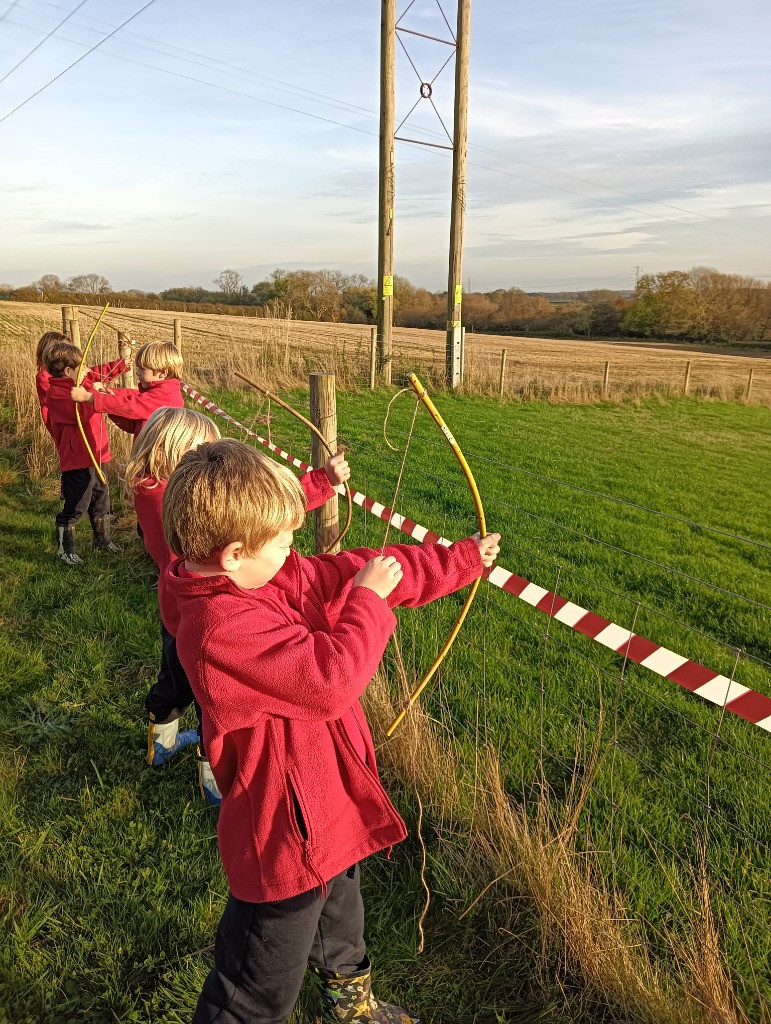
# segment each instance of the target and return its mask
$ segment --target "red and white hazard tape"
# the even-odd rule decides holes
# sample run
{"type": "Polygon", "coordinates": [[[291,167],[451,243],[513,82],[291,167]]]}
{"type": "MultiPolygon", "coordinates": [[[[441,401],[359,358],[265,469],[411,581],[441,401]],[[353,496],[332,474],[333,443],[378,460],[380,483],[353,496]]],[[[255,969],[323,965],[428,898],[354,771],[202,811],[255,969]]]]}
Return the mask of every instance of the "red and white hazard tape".
{"type": "MultiPolygon", "coordinates": [[[[771,733],[771,697],[752,690],[696,662],[677,654],[497,565],[485,575],[491,584],[520,599],[576,631],[594,640],[629,660],[642,666],[771,733]]],[[[362,508],[420,542],[437,543],[449,546],[452,542],[351,488],[352,500],[362,508]]],[[[223,418],[303,472],[309,471],[312,467],[251,430],[188,385],[182,384],[183,392],[209,412],[223,418]]]]}

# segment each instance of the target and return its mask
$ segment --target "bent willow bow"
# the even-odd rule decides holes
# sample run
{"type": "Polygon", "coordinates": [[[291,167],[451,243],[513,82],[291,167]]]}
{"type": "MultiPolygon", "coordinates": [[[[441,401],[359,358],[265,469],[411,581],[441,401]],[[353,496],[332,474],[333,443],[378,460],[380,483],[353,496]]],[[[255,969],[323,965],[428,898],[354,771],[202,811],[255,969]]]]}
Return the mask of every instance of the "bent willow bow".
{"type": "MultiPolygon", "coordinates": [[[[450,446],[460,465],[470,488],[478,521],[480,536],[485,537],[487,532],[484,512],[481,500],[473,475],[463,454],[456,440],[426,392],[415,373],[409,375],[409,383],[428,410],[450,446]]],[[[481,577],[473,582],[456,622],[433,663],[419,684],[411,694],[402,709],[387,730],[387,736],[391,737],[406,715],[411,706],[415,703],[446,657],[458,634],[477,592],[481,577]]]]}
{"type": "MultiPolygon", "coordinates": [[[[328,443],[325,437],[318,428],[290,405],[268,390],[238,371],[233,371],[236,377],[262,394],[272,402],[284,409],[306,426],[318,439],[324,449],[331,458],[336,454],[328,443]]],[[[344,486],[347,502],[347,509],[345,525],[335,540],[325,549],[324,554],[329,553],[335,546],[341,542],[349,530],[352,520],[353,501],[349,485],[345,481],[344,486]]]]}
{"type": "MultiPolygon", "coordinates": [[[[80,386],[88,368],[87,358],[92,344],[103,318],[110,303],[106,303],[88,338],[76,379],[76,384],[80,386]]],[[[82,422],[79,402],[75,404],[75,415],[81,437],[100,480],[102,484],[106,484],[106,479],[100,464],[88,442],[82,422]]]]}

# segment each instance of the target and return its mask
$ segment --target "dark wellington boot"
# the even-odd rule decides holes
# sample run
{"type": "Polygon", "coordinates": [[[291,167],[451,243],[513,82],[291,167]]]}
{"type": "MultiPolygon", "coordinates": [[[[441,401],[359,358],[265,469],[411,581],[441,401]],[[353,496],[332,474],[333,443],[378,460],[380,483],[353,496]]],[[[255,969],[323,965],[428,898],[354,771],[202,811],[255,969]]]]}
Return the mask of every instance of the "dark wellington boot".
{"type": "Polygon", "coordinates": [[[361,970],[351,975],[342,975],[317,967],[311,968],[320,983],[322,1006],[321,1017],[317,1019],[317,1024],[395,1024],[419,1024],[419,1018],[394,1005],[381,1002],[372,995],[370,963],[368,957],[362,965],[361,970]]]}
{"type": "Polygon", "coordinates": [[[57,555],[65,564],[72,565],[84,565],[83,560],[77,554],[75,550],[75,530],[73,526],[65,527],[57,526],[57,532],[58,548],[57,555]]]}
{"type": "Polygon", "coordinates": [[[116,553],[120,552],[120,548],[111,541],[110,532],[110,516],[95,517],[91,520],[94,542],[94,547],[99,550],[104,550],[116,553]]]}

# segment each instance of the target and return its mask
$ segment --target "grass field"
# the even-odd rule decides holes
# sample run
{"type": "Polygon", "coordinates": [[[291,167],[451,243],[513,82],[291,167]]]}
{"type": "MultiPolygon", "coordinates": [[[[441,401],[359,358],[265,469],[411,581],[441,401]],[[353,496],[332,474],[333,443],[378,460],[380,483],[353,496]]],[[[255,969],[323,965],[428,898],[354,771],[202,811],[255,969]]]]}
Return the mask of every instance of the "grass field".
{"type": "MultiPolygon", "coordinates": [[[[472,825],[490,792],[481,752],[495,750],[513,806],[535,809],[547,782],[554,807],[572,810],[571,782],[584,778],[588,792],[577,813],[575,863],[587,863],[623,901],[615,905],[628,943],[645,943],[665,1001],[628,999],[592,976],[589,961],[564,938],[555,944],[527,886],[474,871],[475,840],[433,802],[422,826],[432,904],[426,923],[426,952],[416,956],[416,916],[421,909],[420,845],[413,837],[389,862],[374,860],[365,875],[371,949],[385,988],[432,1022],[572,1021],[740,1021],[728,1003],[719,1014],[697,983],[704,909],[695,880],[703,841],[721,950],[751,1020],[768,1019],[769,982],[769,740],[767,734],[578,636],[500,591],[484,588],[427,703],[440,748],[453,753],[452,768],[467,778],[472,825]]],[[[187,1021],[204,974],[226,887],[216,857],[214,817],[195,797],[193,759],[182,757],[165,773],[144,769],[141,702],[155,670],[158,645],[154,592],[128,509],[118,509],[125,557],[91,556],[84,572],[67,573],[53,558],[50,526],[58,498],[56,479],[30,480],[25,472],[29,442],[16,436],[6,407],[0,524],[9,542],[0,607],[3,627],[0,651],[0,797],[4,829],[0,914],[11,941],[0,950],[0,1008],[9,1021],[187,1021]]],[[[468,455],[482,490],[489,526],[505,534],[500,564],[596,612],[765,693],[770,693],[769,548],[725,536],[729,533],[769,545],[771,413],[762,407],[679,399],[591,405],[509,404],[443,395],[440,407],[468,455]],[[724,530],[718,534],[557,484],[544,476],[724,530]]],[[[448,537],[464,536],[476,528],[468,493],[444,441],[423,415],[417,423],[396,508],[448,537]]],[[[401,459],[381,439],[388,392],[338,395],[340,438],[349,444],[354,486],[390,506],[401,459]]],[[[452,599],[401,617],[400,650],[409,680],[429,663],[459,607],[452,599]]],[[[413,833],[417,808],[409,777],[384,745],[381,756],[413,833]]],[[[264,425],[265,411],[250,395],[212,391],[211,396],[245,422],[264,425]]],[[[384,524],[357,511],[349,545],[382,543],[384,524]]],[[[271,419],[274,437],[302,457],[306,451],[299,426],[278,414],[271,419]]],[[[394,404],[388,438],[401,448],[413,413],[409,397],[394,404]]],[[[385,659],[393,687],[400,671],[392,650],[385,659]]],[[[300,408],[308,401],[299,391],[289,398],[300,408]]]]}

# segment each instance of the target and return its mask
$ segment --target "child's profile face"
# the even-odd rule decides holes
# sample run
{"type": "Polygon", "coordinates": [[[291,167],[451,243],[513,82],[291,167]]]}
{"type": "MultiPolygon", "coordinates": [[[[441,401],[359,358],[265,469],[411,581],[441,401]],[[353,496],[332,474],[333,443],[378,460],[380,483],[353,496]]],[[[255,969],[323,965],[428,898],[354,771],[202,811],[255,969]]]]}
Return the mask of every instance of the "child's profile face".
{"type": "Polygon", "coordinates": [[[167,376],[167,371],[163,370],[159,371],[151,369],[147,367],[136,365],[136,375],[139,383],[150,383],[165,379],[167,376]]]}
{"type": "Polygon", "coordinates": [[[283,530],[274,538],[266,543],[256,554],[248,556],[239,556],[237,570],[228,572],[229,577],[242,588],[248,590],[257,589],[265,585],[279,572],[289,555],[293,539],[293,530],[283,530]]]}

